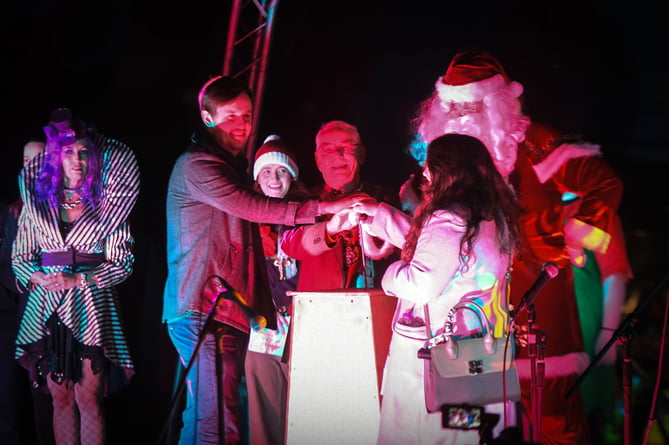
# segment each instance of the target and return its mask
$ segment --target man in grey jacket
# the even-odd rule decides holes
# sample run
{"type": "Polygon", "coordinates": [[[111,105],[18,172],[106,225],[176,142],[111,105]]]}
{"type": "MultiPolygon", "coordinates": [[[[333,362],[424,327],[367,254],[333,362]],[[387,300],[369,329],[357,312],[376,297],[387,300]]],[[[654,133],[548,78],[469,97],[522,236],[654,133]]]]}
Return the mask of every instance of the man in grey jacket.
{"type": "Polygon", "coordinates": [[[310,200],[295,202],[266,197],[253,190],[253,179],[248,172],[248,161],[243,152],[251,132],[252,112],[252,93],[239,79],[218,76],[207,81],[199,92],[198,101],[203,125],[194,132],[191,145],[176,161],[169,182],[166,207],[167,219],[167,252],[168,274],[164,292],[163,320],[167,325],[170,338],[176,349],[184,366],[195,360],[186,377],[187,395],[179,444],[235,444],[240,442],[239,391],[249,331],[252,327],[248,314],[252,312],[267,319],[268,327],[275,329],[276,318],[268,285],[258,223],[267,223],[291,225],[314,223],[319,215],[336,213],[361,199],[360,194],[333,202],[310,200]],[[214,315],[213,328],[205,331],[197,357],[192,357],[210,312],[214,315]],[[235,298],[221,300],[212,312],[217,295],[234,289],[235,298]],[[222,407],[223,430],[219,432],[219,407],[222,407]],[[217,380],[217,359],[224,372],[217,380]],[[222,395],[222,403],[218,403],[218,392],[222,395]]]}

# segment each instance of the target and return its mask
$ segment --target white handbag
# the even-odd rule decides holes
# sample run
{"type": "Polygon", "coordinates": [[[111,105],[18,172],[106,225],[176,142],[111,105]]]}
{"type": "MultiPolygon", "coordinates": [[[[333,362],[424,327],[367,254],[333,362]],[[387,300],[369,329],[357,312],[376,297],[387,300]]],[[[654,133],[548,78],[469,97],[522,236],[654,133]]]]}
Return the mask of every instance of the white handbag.
{"type": "MultiPolygon", "coordinates": [[[[481,307],[473,301],[459,302],[452,310],[470,310],[477,315],[481,323],[481,336],[458,340],[444,334],[434,337],[430,337],[423,348],[419,350],[418,357],[424,359],[424,389],[427,412],[437,412],[445,405],[469,405],[478,406],[506,401],[520,401],[520,386],[512,350],[506,347],[504,343],[495,338],[491,324],[481,307]]],[[[445,332],[450,334],[451,330],[447,319],[445,332]]],[[[513,344],[512,334],[506,344],[513,344]]]]}

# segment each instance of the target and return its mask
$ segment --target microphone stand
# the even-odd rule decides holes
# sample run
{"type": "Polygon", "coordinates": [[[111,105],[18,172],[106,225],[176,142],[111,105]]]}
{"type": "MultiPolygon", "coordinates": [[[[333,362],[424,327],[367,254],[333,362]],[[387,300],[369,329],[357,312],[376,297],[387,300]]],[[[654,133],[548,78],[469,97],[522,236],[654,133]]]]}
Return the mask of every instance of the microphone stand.
{"type": "Polygon", "coordinates": [[[361,264],[364,282],[364,289],[374,288],[373,277],[373,272],[367,260],[366,254],[366,250],[364,246],[363,235],[364,237],[364,231],[361,224],[358,224],[358,242],[360,249],[361,260],[361,264]]]}
{"type": "Polygon", "coordinates": [[[531,443],[540,443],[541,436],[542,406],[545,372],[544,354],[547,340],[547,335],[543,332],[535,328],[536,314],[534,304],[530,303],[527,307],[528,334],[528,355],[530,359],[531,376],[530,383],[531,436],[531,443]]]}
{"type": "MultiPolygon", "coordinates": [[[[536,312],[534,303],[530,301],[523,309],[527,311],[528,334],[528,357],[530,361],[530,426],[530,437],[531,443],[536,444],[540,443],[541,435],[543,392],[545,385],[545,351],[547,340],[547,334],[536,328],[536,312]]],[[[520,312],[513,310],[510,313],[511,325],[515,324],[515,318],[520,312]]]]}
{"type": "Polygon", "coordinates": [[[533,302],[538,292],[547,282],[558,274],[558,266],[552,262],[548,262],[543,265],[541,274],[530,288],[523,296],[518,304],[518,308],[510,311],[511,326],[515,324],[516,316],[524,310],[527,310],[528,336],[528,356],[530,360],[530,430],[530,438],[533,443],[540,443],[541,436],[543,393],[545,385],[545,351],[547,340],[547,334],[536,328],[536,310],[533,302]]]}
{"type": "MultiPolygon", "coordinates": [[[[225,292],[220,292],[217,296],[214,304],[208,314],[202,329],[199,334],[197,343],[186,368],[181,374],[178,384],[175,387],[175,392],[170,403],[170,409],[167,420],[160,434],[157,444],[160,445],[168,428],[173,422],[178,404],[184,392],[186,385],[187,376],[194,364],[207,332],[211,329],[215,321],[216,309],[225,297],[225,292]]],[[[219,443],[223,445],[224,419],[222,389],[220,384],[222,371],[220,364],[221,360],[217,360],[216,366],[217,382],[217,389],[219,408],[218,412],[219,434],[219,443]]],[[[214,332],[216,339],[216,345],[217,355],[222,353],[221,329],[217,328],[214,332]]]]}
{"type": "Polygon", "coordinates": [[[569,389],[566,394],[567,398],[571,395],[592,370],[601,360],[606,353],[616,341],[620,341],[624,348],[622,376],[623,376],[624,423],[624,445],[631,445],[631,390],[632,386],[631,377],[632,366],[631,353],[632,333],[631,329],[637,320],[637,316],[648,303],[651,299],[664,285],[669,279],[669,274],[660,280],[652,290],[622,322],[606,344],[599,352],[573,385],[569,389]]]}

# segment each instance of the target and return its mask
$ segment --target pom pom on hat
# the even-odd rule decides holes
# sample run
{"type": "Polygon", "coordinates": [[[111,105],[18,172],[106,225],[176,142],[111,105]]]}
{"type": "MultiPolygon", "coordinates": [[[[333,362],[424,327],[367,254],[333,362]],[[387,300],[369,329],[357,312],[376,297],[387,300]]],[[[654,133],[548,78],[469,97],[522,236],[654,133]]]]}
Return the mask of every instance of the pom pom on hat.
{"type": "Polygon", "coordinates": [[[256,152],[253,170],[253,178],[256,180],[262,168],[267,165],[272,164],[276,164],[284,166],[294,178],[292,179],[298,179],[299,171],[294,155],[286,146],[282,139],[277,135],[270,135],[265,140],[260,148],[256,152]]]}
{"type": "Polygon", "coordinates": [[[440,99],[444,102],[473,102],[481,100],[489,94],[504,88],[511,82],[502,65],[491,55],[485,51],[475,50],[469,50],[455,54],[444,76],[438,80],[436,86],[440,99]]]}

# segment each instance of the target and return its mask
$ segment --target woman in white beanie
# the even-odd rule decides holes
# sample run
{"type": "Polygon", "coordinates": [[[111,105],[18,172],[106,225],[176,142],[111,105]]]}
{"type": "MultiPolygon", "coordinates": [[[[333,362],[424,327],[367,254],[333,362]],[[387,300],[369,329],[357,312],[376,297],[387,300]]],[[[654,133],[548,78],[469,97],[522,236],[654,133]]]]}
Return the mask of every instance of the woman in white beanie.
{"type": "MultiPolygon", "coordinates": [[[[272,445],[284,443],[285,432],[288,378],[289,368],[287,363],[282,360],[286,343],[289,321],[290,297],[285,293],[296,289],[298,266],[296,260],[285,255],[278,244],[284,227],[280,225],[260,224],[260,229],[265,256],[268,276],[277,317],[277,330],[267,329],[251,330],[245,364],[248,398],[250,430],[250,441],[252,445],[272,445]]],[[[307,188],[298,180],[299,171],[294,155],[277,135],[270,135],[256,153],[253,171],[253,176],[256,182],[256,189],[267,196],[283,199],[289,197],[293,200],[308,196],[307,188]]]]}

